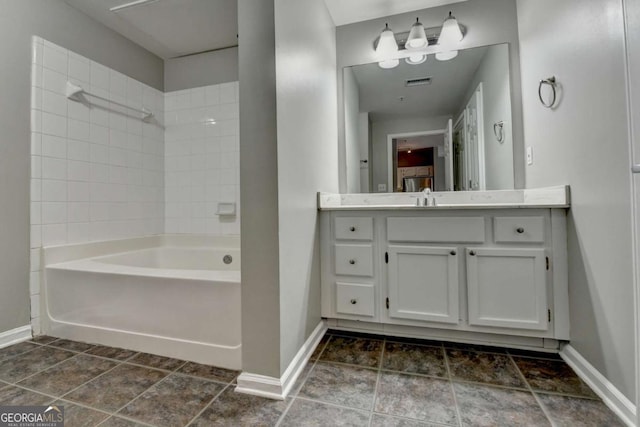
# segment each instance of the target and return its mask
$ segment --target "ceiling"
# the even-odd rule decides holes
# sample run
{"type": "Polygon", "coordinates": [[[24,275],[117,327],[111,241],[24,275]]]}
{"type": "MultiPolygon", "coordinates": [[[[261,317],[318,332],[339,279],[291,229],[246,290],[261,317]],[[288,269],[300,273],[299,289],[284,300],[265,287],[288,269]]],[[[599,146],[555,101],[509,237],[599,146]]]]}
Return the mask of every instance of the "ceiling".
{"type": "MultiPolygon", "coordinates": [[[[110,11],[111,8],[132,2],[134,0],[63,0],[68,4],[84,13],[163,59],[168,59],[237,45],[238,22],[237,24],[237,0],[154,0],[114,12],[110,11]]],[[[459,2],[467,0],[324,0],[336,25],[341,25],[459,2]]]]}
{"type": "Polygon", "coordinates": [[[389,70],[382,69],[375,63],[351,67],[357,80],[360,92],[360,111],[369,112],[373,121],[391,120],[401,117],[432,117],[453,115],[459,112],[469,85],[487,50],[488,46],[461,51],[457,57],[449,61],[438,61],[431,54],[425,63],[418,65],[409,65],[402,60],[397,68],[389,70]],[[431,77],[433,82],[429,85],[410,87],[405,86],[406,79],[431,77]]]}
{"type": "Polygon", "coordinates": [[[461,2],[467,0],[324,0],[334,21],[337,26],[379,18],[408,12],[461,2]]]}
{"type": "Polygon", "coordinates": [[[237,45],[237,0],[158,0],[124,9],[111,13],[110,8],[131,2],[131,0],[64,0],[71,6],[81,11],[160,57],[166,59],[212,50],[224,48],[237,45]]]}

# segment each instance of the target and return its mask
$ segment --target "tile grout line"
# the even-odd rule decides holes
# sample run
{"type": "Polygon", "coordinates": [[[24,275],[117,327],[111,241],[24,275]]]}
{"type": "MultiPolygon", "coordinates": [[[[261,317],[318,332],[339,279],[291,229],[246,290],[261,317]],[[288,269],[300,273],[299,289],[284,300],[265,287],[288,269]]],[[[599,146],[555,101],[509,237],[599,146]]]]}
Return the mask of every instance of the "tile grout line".
{"type": "Polygon", "coordinates": [[[232,382],[229,382],[226,386],[222,387],[222,389],[206,404],[204,406],[200,411],[185,424],[185,427],[189,426],[199,418],[222,394],[223,392],[229,388],[232,384],[232,382]]]}
{"type": "Polygon", "coordinates": [[[382,374],[382,368],[384,365],[384,358],[386,345],[387,341],[386,336],[382,343],[382,347],[380,356],[380,360],[378,366],[376,379],[376,383],[374,388],[373,399],[370,410],[369,419],[369,427],[373,422],[373,417],[375,412],[376,404],[378,396],[378,390],[382,374]]]}
{"type": "Polygon", "coordinates": [[[316,359],[314,360],[311,368],[304,378],[299,388],[295,391],[294,396],[291,397],[291,401],[287,404],[286,408],[280,416],[275,425],[275,427],[279,427],[288,413],[296,398],[298,398],[300,392],[304,386],[306,382],[320,360],[320,358],[327,347],[329,343],[333,338],[333,335],[327,334],[328,338],[329,337],[322,347],[316,359]]]}
{"type": "Polygon", "coordinates": [[[61,361],[45,367],[39,370],[34,373],[27,376],[16,381],[9,383],[11,385],[17,385],[18,382],[21,382],[32,377],[41,373],[47,370],[57,366],[63,363],[73,359],[79,355],[81,353],[73,353],[73,356],[70,357],[61,361]]]}
{"type": "Polygon", "coordinates": [[[448,380],[452,394],[454,405],[455,410],[458,423],[458,426],[462,426],[462,418],[460,409],[455,391],[453,379],[447,353],[447,349],[443,344],[442,349],[444,357],[445,366],[447,373],[448,380]]]}
{"type": "Polygon", "coordinates": [[[526,378],[513,358],[509,353],[509,359],[514,366],[515,366],[516,370],[527,387],[527,388],[532,395],[537,404],[540,408],[552,427],[556,427],[556,424],[548,412],[546,408],[536,394],[526,378]]]}

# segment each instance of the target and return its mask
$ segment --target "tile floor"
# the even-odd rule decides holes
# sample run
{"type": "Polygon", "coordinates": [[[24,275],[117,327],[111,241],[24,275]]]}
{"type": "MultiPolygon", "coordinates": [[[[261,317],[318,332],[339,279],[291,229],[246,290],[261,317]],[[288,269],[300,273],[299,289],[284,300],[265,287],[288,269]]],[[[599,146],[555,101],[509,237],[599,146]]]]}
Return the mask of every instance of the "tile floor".
{"type": "Polygon", "coordinates": [[[234,383],[238,372],[143,353],[46,337],[0,349],[0,405],[41,405],[55,402],[65,406],[66,427],[191,426],[393,426],[614,426],[623,425],[558,356],[554,355],[436,342],[398,339],[330,331],[323,339],[286,402],[275,401],[234,393],[234,383]]]}

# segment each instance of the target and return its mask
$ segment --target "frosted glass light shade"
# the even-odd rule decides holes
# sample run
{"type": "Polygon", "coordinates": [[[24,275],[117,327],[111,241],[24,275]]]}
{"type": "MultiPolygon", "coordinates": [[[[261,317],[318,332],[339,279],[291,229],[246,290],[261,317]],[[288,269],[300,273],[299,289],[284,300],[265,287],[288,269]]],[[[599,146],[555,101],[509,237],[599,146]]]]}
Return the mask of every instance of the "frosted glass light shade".
{"type": "Polygon", "coordinates": [[[400,62],[399,59],[393,59],[389,60],[381,61],[378,64],[380,68],[386,69],[390,69],[394,68],[398,66],[400,62]]]}
{"type": "Polygon", "coordinates": [[[452,50],[454,51],[450,51],[440,52],[435,54],[436,59],[440,61],[447,61],[453,59],[458,56],[458,51],[456,50],[452,50]]]}
{"type": "Polygon", "coordinates": [[[444,22],[439,36],[438,43],[441,47],[445,48],[449,48],[450,50],[454,50],[458,43],[463,39],[463,35],[457,20],[450,12],[448,17],[444,22]]]}
{"type": "Polygon", "coordinates": [[[428,42],[425,31],[424,26],[419,22],[419,18],[417,18],[415,23],[412,26],[409,35],[405,44],[406,49],[411,50],[420,49],[424,48],[428,46],[428,42]]]}
{"type": "Polygon", "coordinates": [[[386,60],[394,56],[398,51],[398,45],[393,32],[388,26],[388,23],[385,28],[382,32],[379,39],[378,44],[376,48],[376,53],[378,57],[382,60],[386,60]]]}
{"type": "Polygon", "coordinates": [[[419,53],[421,54],[413,54],[407,58],[405,60],[406,63],[412,65],[416,65],[424,63],[427,59],[427,54],[423,54],[419,53]]]}

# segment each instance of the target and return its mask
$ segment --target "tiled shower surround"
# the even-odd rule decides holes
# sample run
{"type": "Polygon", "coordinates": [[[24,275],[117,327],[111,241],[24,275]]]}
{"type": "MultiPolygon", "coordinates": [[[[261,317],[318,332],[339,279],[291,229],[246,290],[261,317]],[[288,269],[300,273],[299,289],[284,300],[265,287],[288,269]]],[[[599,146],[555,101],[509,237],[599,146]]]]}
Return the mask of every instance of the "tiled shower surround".
{"type": "Polygon", "coordinates": [[[39,37],[33,37],[32,49],[31,130],[31,264],[30,286],[32,325],[35,333],[40,333],[40,284],[41,270],[40,247],[47,246],[136,237],[168,233],[185,233],[222,235],[239,234],[239,217],[217,217],[216,210],[218,201],[236,203],[239,199],[238,82],[174,92],[165,94],[138,81],[39,37]],[[89,96],[86,103],[68,100],[65,93],[67,81],[103,98],[137,108],[145,108],[154,114],[151,120],[143,122],[141,114],[89,96]]]}

